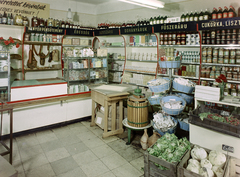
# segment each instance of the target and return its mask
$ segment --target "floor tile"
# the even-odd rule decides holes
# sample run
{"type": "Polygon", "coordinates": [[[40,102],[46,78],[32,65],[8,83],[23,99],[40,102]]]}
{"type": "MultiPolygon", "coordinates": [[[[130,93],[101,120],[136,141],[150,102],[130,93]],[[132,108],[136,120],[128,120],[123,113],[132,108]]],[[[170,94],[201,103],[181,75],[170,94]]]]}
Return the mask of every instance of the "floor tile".
{"type": "Polygon", "coordinates": [[[109,143],[107,143],[111,148],[117,152],[121,150],[125,150],[130,146],[125,144],[127,143],[126,142],[120,139],[113,141],[109,143]]]}
{"type": "Polygon", "coordinates": [[[40,144],[42,148],[45,153],[49,151],[50,151],[63,147],[63,145],[61,141],[59,140],[52,140],[54,141],[50,141],[45,143],[40,144]]]}
{"type": "Polygon", "coordinates": [[[76,122],[78,123],[73,123],[66,126],[70,129],[75,128],[81,128],[85,126],[80,122],[76,122]]]}
{"type": "Polygon", "coordinates": [[[96,136],[101,137],[102,137],[103,133],[103,130],[101,128],[98,128],[91,130],[96,136]]]}
{"type": "Polygon", "coordinates": [[[38,167],[28,171],[25,171],[26,177],[54,177],[55,175],[55,174],[50,164],[45,164],[45,165],[38,167]]]}
{"type": "Polygon", "coordinates": [[[119,154],[125,159],[129,162],[142,156],[143,156],[143,153],[140,152],[131,146],[129,148],[117,151],[118,155],[119,154]]]}
{"type": "Polygon", "coordinates": [[[84,173],[80,167],[76,168],[65,173],[63,173],[57,176],[58,177],[87,177],[85,173],[84,173]]]}
{"type": "Polygon", "coordinates": [[[63,147],[61,148],[60,148],[50,151],[46,152],[46,156],[49,162],[53,162],[59,160],[70,156],[70,155],[67,150],[63,147]]]}
{"type": "MultiPolygon", "coordinates": [[[[12,143],[13,151],[15,151],[19,149],[18,146],[17,142],[15,138],[13,138],[12,143]]],[[[7,139],[3,141],[9,148],[10,146],[10,139],[7,139]]]]}
{"type": "Polygon", "coordinates": [[[37,140],[38,138],[39,143],[43,143],[55,140],[59,139],[57,137],[52,130],[45,130],[43,131],[37,132],[36,134],[37,140]]]}
{"type": "Polygon", "coordinates": [[[114,169],[127,163],[129,163],[126,160],[117,153],[116,152],[113,154],[110,155],[112,156],[107,156],[103,158],[99,159],[111,170],[114,169]]]}
{"type": "Polygon", "coordinates": [[[96,177],[117,177],[110,171],[104,174],[102,174],[96,177]]]}
{"type": "Polygon", "coordinates": [[[65,147],[70,155],[73,155],[78,154],[82,152],[84,152],[90,149],[82,142],[78,143],[76,143],[65,147]]]}
{"type": "Polygon", "coordinates": [[[19,172],[23,172],[24,171],[22,161],[20,160],[16,160],[18,161],[13,161],[13,163],[12,164],[16,171],[17,170],[19,172]]]}
{"type": "Polygon", "coordinates": [[[94,153],[92,151],[88,150],[88,151],[83,152],[72,156],[74,160],[78,163],[79,166],[82,166],[90,163],[99,159],[98,158],[95,154],[94,156],[94,153]]]}
{"type": "Polygon", "coordinates": [[[48,164],[49,162],[46,157],[45,154],[42,153],[42,154],[37,155],[33,157],[30,158],[32,159],[22,159],[22,163],[25,171],[32,170],[34,168],[39,167],[43,165],[48,164]]]}
{"type": "Polygon", "coordinates": [[[21,158],[26,159],[28,159],[39,154],[43,153],[42,147],[38,144],[38,145],[31,146],[29,147],[21,148],[19,151],[21,158]]]}
{"type": "Polygon", "coordinates": [[[18,176],[16,177],[26,177],[25,172],[18,172],[18,176]]]}
{"type": "Polygon", "coordinates": [[[90,127],[91,121],[83,121],[80,123],[87,127],[90,127]]]}
{"type": "Polygon", "coordinates": [[[110,170],[99,160],[97,160],[88,164],[86,164],[82,166],[81,167],[85,174],[90,177],[93,177],[101,175],[106,173],[110,170]]]}
{"type": "Polygon", "coordinates": [[[113,173],[118,177],[138,177],[142,175],[138,170],[131,165],[132,164],[127,163],[127,164],[121,166],[117,168],[112,170],[113,173]]]}
{"type": "Polygon", "coordinates": [[[88,140],[82,142],[89,148],[92,149],[96,147],[98,147],[105,144],[102,140],[97,137],[93,138],[92,138],[88,140]]]}
{"type": "MultiPolygon", "coordinates": [[[[12,153],[12,161],[15,162],[13,161],[17,161],[21,160],[20,154],[19,154],[18,150],[14,150],[12,153]]],[[[10,154],[8,154],[6,155],[2,156],[8,161],[9,161],[10,154]]]]}
{"type": "Polygon", "coordinates": [[[57,161],[52,162],[51,164],[52,168],[57,176],[58,175],[59,175],[67,172],[79,167],[75,160],[71,157],[66,157],[68,158],[61,159],[57,161]]]}
{"type": "Polygon", "coordinates": [[[71,136],[61,138],[60,140],[63,145],[63,146],[67,146],[73,144],[81,142],[81,140],[75,135],[69,135],[71,136]]]}
{"type": "Polygon", "coordinates": [[[84,132],[90,132],[90,130],[86,127],[83,125],[81,123],[79,127],[75,127],[71,128],[70,129],[71,134],[76,135],[77,135],[84,132]]]}
{"type": "Polygon", "coordinates": [[[98,137],[96,135],[90,131],[88,132],[83,132],[77,135],[78,138],[82,141],[86,141],[92,138],[98,137]]]}
{"type": "Polygon", "coordinates": [[[71,135],[71,131],[70,131],[69,127],[65,126],[61,127],[58,128],[52,129],[55,135],[59,138],[67,137],[67,136],[71,135]]]}
{"type": "Polygon", "coordinates": [[[99,137],[99,138],[106,143],[110,143],[111,142],[119,139],[119,137],[115,136],[110,136],[105,138],[99,137]]]}
{"type": "Polygon", "coordinates": [[[144,156],[142,156],[136,159],[131,161],[130,164],[132,165],[138,170],[142,173],[144,173],[143,169],[144,167],[144,156]]]}
{"type": "Polygon", "coordinates": [[[37,139],[35,134],[31,134],[27,135],[18,137],[16,137],[18,148],[19,146],[19,149],[28,147],[33,146],[39,144],[38,140],[37,139]]]}
{"type": "Polygon", "coordinates": [[[104,145],[96,147],[92,149],[91,149],[94,154],[99,158],[102,158],[106,156],[110,156],[112,154],[116,152],[106,144],[104,144],[104,145]]]}

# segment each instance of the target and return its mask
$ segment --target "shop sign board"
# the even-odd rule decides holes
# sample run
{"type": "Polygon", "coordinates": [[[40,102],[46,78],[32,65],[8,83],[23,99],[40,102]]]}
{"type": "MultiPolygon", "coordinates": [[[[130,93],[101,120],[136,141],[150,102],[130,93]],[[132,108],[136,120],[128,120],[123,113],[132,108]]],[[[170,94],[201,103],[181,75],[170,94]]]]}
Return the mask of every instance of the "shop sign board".
{"type": "Polygon", "coordinates": [[[152,26],[148,25],[150,26],[145,26],[131,27],[127,27],[121,28],[121,32],[122,36],[124,34],[139,34],[146,33],[144,34],[148,33],[152,33],[152,26]]]}
{"type": "Polygon", "coordinates": [[[26,32],[29,33],[42,33],[55,34],[64,35],[65,29],[61,28],[53,27],[26,27],[26,32]]]}
{"type": "Polygon", "coordinates": [[[157,25],[152,26],[154,27],[154,32],[169,32],[186,31],[197,31],[196,24],[196,22],[180,22],[176,23],[169,23],[157,25]]]}
{"type": "Polygon", "coordinates": [[[108,29],[105,29],[95,30],[94,33],[95,36],[99,36],[114,35],[119,35],[120,29],[118,28],[112,28],[108,29]]]}
{"type": "Polygon", "coordinates": [[[4,12],[12,14],[14,16],[17,14],[21,14],[22,16],[26,16],[30,17],[35,16],[45,19],[48,19],[50,15],[50,4],[43,3],[30,1],[24,0],[0,0],[0,13],[3,14],[4,12]]]}
{"type": "Polygon", "coordinates": [[[240,17],[234,17],[236,18],[231,18],[217,19],[205,21],[198,22],[199,24],[199,30],[207,30],[224,29],[229,29],[240,28],[240,17]]]}
{"type": "Polygon", "coordinates": [[[68,28],[70,29],[66,29],[66,35],[70,35],[83,36],[93,36],[93,30],[89,30],[79,29],[72,29],[68,28]]]}

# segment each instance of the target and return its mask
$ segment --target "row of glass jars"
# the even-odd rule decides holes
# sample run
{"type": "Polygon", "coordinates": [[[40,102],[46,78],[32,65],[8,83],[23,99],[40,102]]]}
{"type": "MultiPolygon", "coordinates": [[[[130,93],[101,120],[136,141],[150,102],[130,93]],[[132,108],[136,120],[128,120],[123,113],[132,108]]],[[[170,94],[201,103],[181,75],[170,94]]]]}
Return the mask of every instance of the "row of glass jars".
{"type": "Polygon", "coordinates": [[[240,49],[232,49],[220,48],[204,47],[202,51],[202,56],[204,57],[208,56],[221,57],[219,58],[224,57],[231,57],[240,56],[240,49]]]}

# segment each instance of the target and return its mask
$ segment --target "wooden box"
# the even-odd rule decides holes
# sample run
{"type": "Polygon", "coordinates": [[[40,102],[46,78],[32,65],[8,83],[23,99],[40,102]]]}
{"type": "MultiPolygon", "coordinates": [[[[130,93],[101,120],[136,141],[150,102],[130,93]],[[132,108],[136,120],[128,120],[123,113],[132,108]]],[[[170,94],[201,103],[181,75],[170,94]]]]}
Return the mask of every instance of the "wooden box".
{"type": "Polygon", "coordinates": [[[195,88],[195,97],[198,98],[204,99],[211,100],[219,101],[220,99],[220,88],[206,86],[196,85],[195,88]]]}
{"type": "MultiPolygon", "coordinates": [[[[189,115],[189,123],[202,127],[215,131],[233,136],[240,138],[240,124],[237,126],[225,123],[207,118],[203,119],[203,122],[198,115],[201,113],[205,112],[209,112],[214,113],[221,114],[221,110],[212,109],[208,108],[203,105],[199,106],[195,109],[196,110],[190,112],[189,115]]],[[[237,117],[240,121],[240,115],[235,115],[235,117],[237,117]]]]}
{"type": "MultiPolygon", "coordinates": [[[[202,176],[198,174],[193,172],[186,169],[188,164],[188,161],[191,157],[191,150],[189,150],[184,156],[178,166],[177,172],[178,176],[179,177],[202,177],[202,176]]],[[[226,171],[227,166],[229,158],[230,157],[225,154],[226,156],[226,162],[223,168],[224,172],[226,171]]],[[[211,150],[201,147],[204,149],[205,149],[205,150],[209,155],[209,153],[211,150]]],[[[193,149],[193,146],[192,147],[193,149]]]]}
{"type": "MultiPolygon", "coordinates": [[[[171,163],[154,156],[151,155],[146,151],[144,155],[144,177],[177,177],[177,168],[179,164],[179,162],[175,163],[171,163]],[[156,163],[165,167],[169,169],[170,170],[162,170],[157,167],[154,163],[156,163]]],[[[188,153],[189,151],[189,150],[185,152],[188,153]]],[[[185,154],[184,154],[182,158],[183,158],[185,154]]],[[[153,146],[152,144],[151,148],[153,146]]]]}
{"type": "Polygon", "coordinates": [[[224,173],[224,177],[240,177],[240,159],[238,159],[231,157],[229,160],[226,170],[225,175],[224,173]]]}

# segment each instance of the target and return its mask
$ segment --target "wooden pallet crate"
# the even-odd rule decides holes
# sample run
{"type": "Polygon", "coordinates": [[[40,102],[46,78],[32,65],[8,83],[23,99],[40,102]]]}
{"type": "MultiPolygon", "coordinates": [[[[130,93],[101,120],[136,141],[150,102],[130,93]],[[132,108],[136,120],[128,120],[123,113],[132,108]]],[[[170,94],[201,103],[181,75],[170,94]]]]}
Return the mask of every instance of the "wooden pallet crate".
{"type": "MultiPolygon", "coordinates": [[[[178,176],[179,177],[202,177],[202,176],[198,174],[193,172],[186,169],[188,164],[188,160],[190,159],[191,155],[191,150],[189,150],[184,156],[178,166],[177,172],[178,176]]],[[[226,156],[226,162],[223,168],[224,172],[226,171],[227,165],[229,160],[229,156],[225,154],[226,156]]],[[[211,150],[201,147],[206,150],[205,151],[209,154],[211,150]]],[[[193,149],[193,146],[192,147],[193,149]]]]}
{"type": "Polygon", "coordinates": [[[225,177],[240,177],[240,159],[238,159],[231,157],[229,160],[224,176],[225,177]]]}

